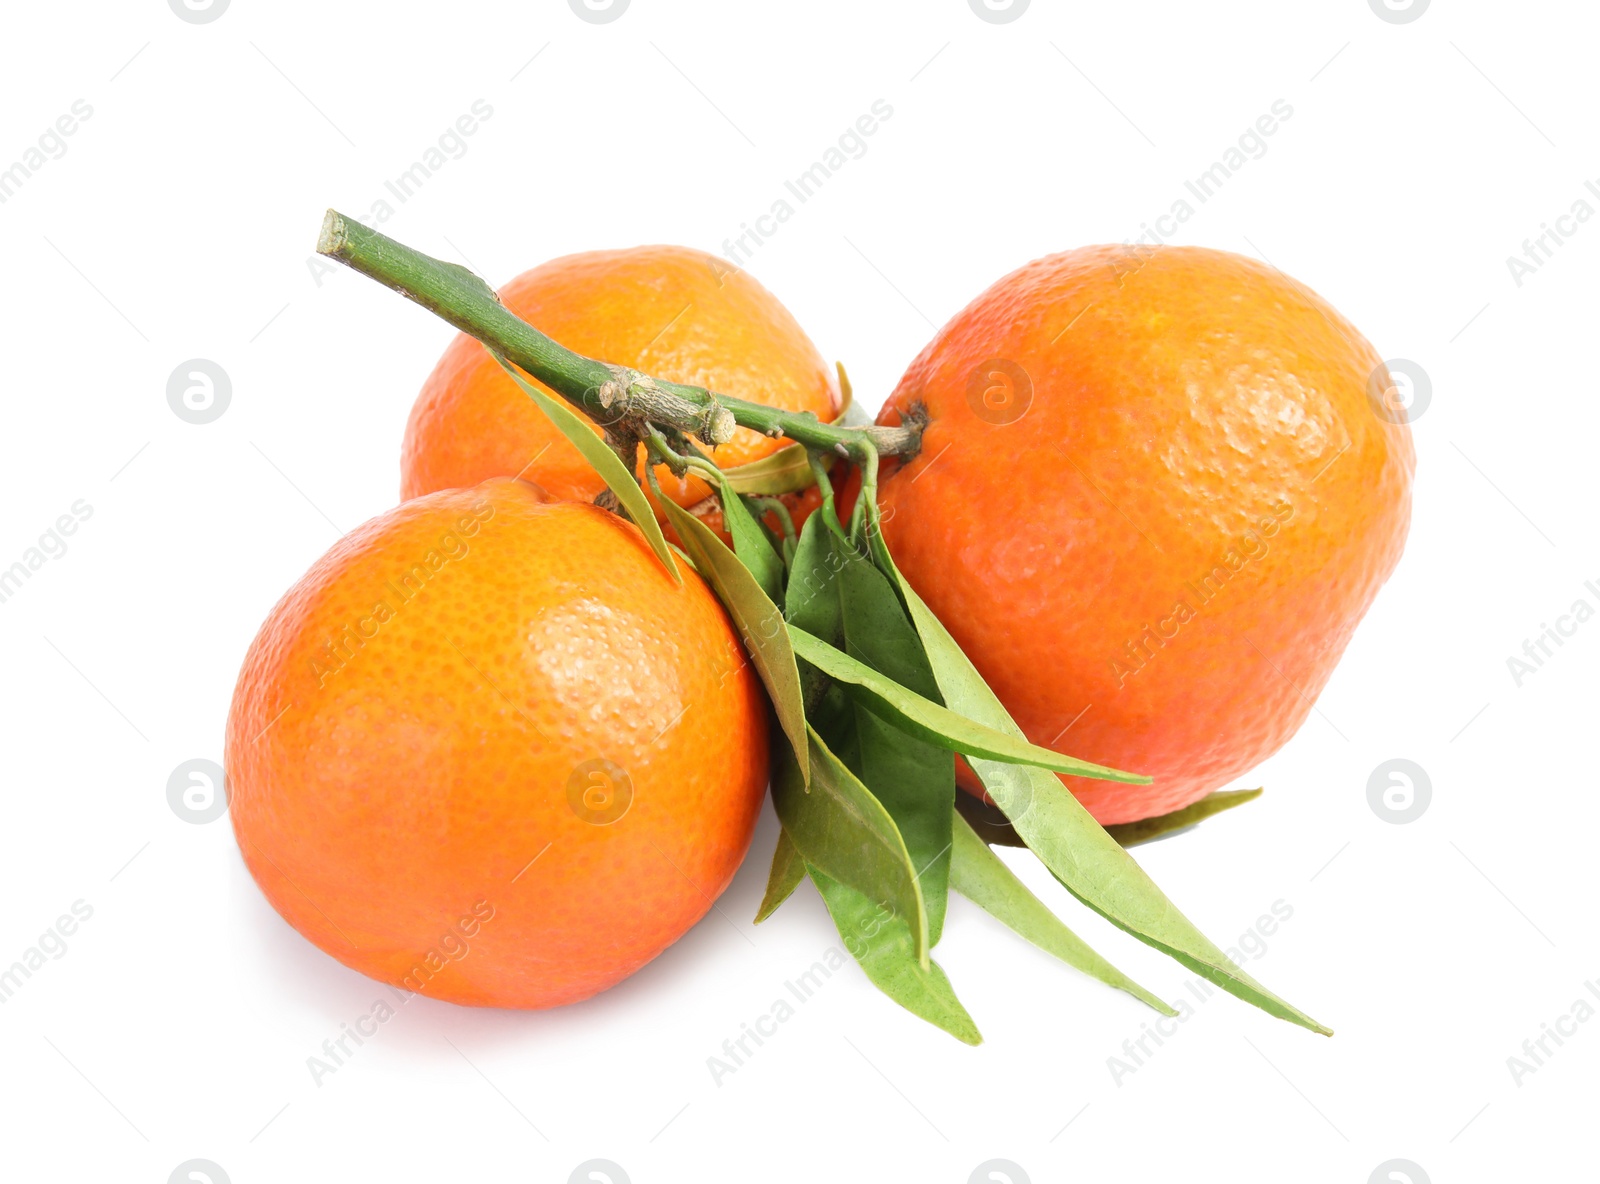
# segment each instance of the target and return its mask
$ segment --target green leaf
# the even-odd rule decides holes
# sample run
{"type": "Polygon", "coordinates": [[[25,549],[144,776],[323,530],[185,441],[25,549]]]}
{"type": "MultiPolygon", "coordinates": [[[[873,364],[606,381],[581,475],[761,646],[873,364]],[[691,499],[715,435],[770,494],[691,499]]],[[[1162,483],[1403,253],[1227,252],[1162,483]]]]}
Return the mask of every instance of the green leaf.
{"type": "MultiPolygon", "coordinates": [[[[824,525],[822,513],[812,513],[801,527],[795,553],[790,565],[785,596],[785,615],[792,629],[798,627],[835,645],[843,645],[842,608],[834,581],[832,535],[824,525]]],[[[804,703],[809,709],[815,707],[831,681],[813,666],[801,662],[800,669],[804,703]]]]}
{"type": "MultiPolygon", "coordinates": [[[[1324,1035],[1332,1031],[1263,987],[1233,963],[1182,914],[1131,857],[1099,825],[1056,776],[1038,768],[971,757],[968,763],[1031,849],[1074,895],[1114,923],[1227,991],[1273,1015],[1324,1035]]],[[[901,576],[899,582],[947,702],[956,712],[1021,739],[1023,734],[951,636],[901,576]]]]}
{"type": "Polygon", "coordinates": [[[1027,845],[1016,832],[1010,821],[998,808],[969,792],[962,792],[957,795],[956,808],[976,834],[987,844],[993,846],[1003,846],[1026,849],[1027,845]]]}
{"type": "Polygon", "coordinates": [[[815,484],[804,446],[791,443],[755,461],[724,470],[728,485],[737,493],[755,495],[779,495],[801,491],[815,484]]]}
{"type": "MultiPolygon", "coordinates": [[[[880,718],[851,708],[847,728],[837,713],[839,696],[827,676],[802,659],[801,672],[813,725],[891,814],[917,869],[928,914],[930,943],[936,943],[942,930],[947,894],[950,812],[954,794],[954,762],[949,753],[885,724],[880,718]]],[[[898,679],[937,693],[920,643],[893,590],[882,575],[825,525],[826,511],[818,511],[805,522],[790,575],[787,602],[791,631],[808,627],[852,648],[865,660],[876,664],[886,680],[898,679]]]]}
{"type": "Polygon", "coordinates": [[[782,559],[774,549],[765,530],[750,513],[740,496],[730,490],[724,481],[720,494],[724,522],[733,540],[735,554],[753,574],[769,600],[775,603],[783,598],[785,569],[782,559]]]}
{"type": "Polygon", "coordinates": [[[896,683],[913,696],[942,707],[942,699],[919,637],[889,579],[849,543],[834,536],[833,545],[838,561],[838,589],[843,606],[847,658],[853,658],[880,676],[874,684],[896,683]]]}
{"type": "Polygon", "coordinates": [[[1191,828],[1208,818],[1258,798],[1264,791],[1260,788],[1243,790],[1215,792],[1177,811],[1130,823],[1109,825],[1105,829],[1122,847],[1131,847],[1173,835],[1191,828]]]}
{"type": "Polygon", "coordinates": [[[999,731],[916,694],[801,629],[791,626],[790,635],[795,654],[827,675],[850,686],[873,711],[926,742],[966,756],[1040,767],[1060,772],[1131,784],[1149,784],[1149,778],[1102,767],[1032,745],[1018,734],[999,731]]]}
{"type": "Polygon", "coordinates": [[[798,670],[783,617],[752,573],[707,525],[666,497],[658,500],[699,573],[710,582],[735,623],[773,703],[781,727],[795,752],[803,780],[808,783],[811,777],[804,709],[798,670]]]}
{"type": "Polygon", "coordinates": [[[762,923],[785,902],[805,876],[805,865],[787,832],[780,827],[767,886],[755,920],[756,925],[762,923]]]}
{"type": "MultiPolygon", "coordinates": [[[[894,818],[918,872],[928,915],[930,944],[937,944],[942,931],[948,893],[952,813],[955,791],[955,757],[944,748],[918,739],[858,705],[855,730],[859,754],[859,776],[894,818]]],[[[833,549],[842,560],[837,579],[848,653],[891,684],[936,697],[938,691],[918,637],[888,579],[846,542],[834,536],[833,549]]]]}
{"type": "Polygon", "coordinates": [[[873,426],[875,421],[872,415],[858,404],[851,404],[846,406],[839,416],[833,421],[836,426],[847,427],[862,427],[873,426]]]}
{"type": "Polygon", "coordinates": [[[553,399],[528,381],[500,355],[491,351],[492,356],[521,389],[527,394],[596,471],[641,531],[650,547],[680,585],[683,581],[664,536],[635,473],[629,469],[605,441],[595,433],[592,422],[581,416],[560,400],[553,399]]]}
{"type": "Polygon", "coordinates": [[[918,963],[911,926],[887,904],[876,904],[872,898],[834,880],[814,866],[808,869],[849,951],[877,987],[905,1009],[970,1045],[982,1043],[982,1037],[971,1017],[956,996],[942,968],[930,961],[918,963]]]}
{"type": "Polygon", "coordinates": [[[861,775],[861,747],[857,725],[858,713],[856,706],[848,697],[842,688],[830,682],[826,691],[809,716],[812,725],[830,749],[859,779],[861,775]]]}
{"type": "Polygon", "coordinates": [[[1176,1015],[1175,1010],[1123,974],[1081,940],[1036,897],[959,815],[954,818],[951,869],[951,886],[1036,946],[1109,986],[1126,992],[1165,1015],[1176,1015]]]}
{"type": "Polygon", "coordinates": [[[683,549],[677,545],[670,542],[668,544],[669,548],[677,560],[685,565],[692,571],[699,575],[701,574],[693,561],[683,549]]]}
{"type": "MultiPolygon", "coordinates": [[[[1121,846],[1130,847],[1191,830],[1202,820],[1257,798],[1263,791],[1259,789],[1219,791],[1183,809],[1167,814],[1131,823],[1109,825],[1104,828],[1121,846]]],[[[1027,847],[1005,815],[996,807],[969,793],[962,793],[957,796],[957,808],[983,841],[990,845],[1027,847]]]]}
{"type": "Polygon", "coordinates": [[[840,760],[813,729],[810,734],[812,779],[808,793],[789,752],[778,755],[772,785],[773,803],[785,830],[807,863],[873,900],[883,902],[907,922],[916,959],[926,966],[928,945],[926,909],[913,863],[894,821],[879,801],[840,760]]]}
{"type": "Polygon", "coordinates": [[[894,819],[915,867],[928,918],[929,945],[938,944],[944,923],[949,888],[950,822],[956,790],[954,755],[905,734],[859,707],[855,719],[859,777],[894,819]]]}
{"type": "Polygon", "coordinates": [[[872,414],[854,400],[852,384],[842,362],[836,362],[836,366],[842,398],[841,409],[832,422],[837,426],[858,427],[871,426],[875,423],[872,414]]]}
{"type": "Polygon", "coordinates": [[[790,624],[836,645],[843,645],[843,618],[836,582],[836,560],[832,549],[833,535],[824,522],[824,513],[818,512],[810,515],[801,526],[794,557],[789,570],[785,598],[785,615],[790,624]]]}

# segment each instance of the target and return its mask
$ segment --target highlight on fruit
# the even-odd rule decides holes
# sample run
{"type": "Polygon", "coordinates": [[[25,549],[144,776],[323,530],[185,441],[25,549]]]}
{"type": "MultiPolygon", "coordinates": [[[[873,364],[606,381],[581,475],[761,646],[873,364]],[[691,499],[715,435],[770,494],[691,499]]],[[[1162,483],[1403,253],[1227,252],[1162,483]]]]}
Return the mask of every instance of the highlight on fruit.
{"type": "Polygon", "coordinates": [[[1292,738],[1403,550],[1415,453],[1383,362],[1358,331],[1308,288],[1257,261],[1201,248],[1086,247],[1030,262],[974,298],[912,361],[874,422],[782,304],[746,273],[686,247],[599,251],[546,262],[500,289],[329,210],[317,250],[417,302],[461,331],[422,388],[405,434],[400,505],[339,541],[275,606],[245,658],[228,721],[226,766],[234,829],[247,867],[279,914],[325,952],[376,980],[462,1005],[544,1009],[593,996],[638,970],[704,917],[742,864],[768,792],[780,825],[758,923],[810,881],[868,979],[904,1008],[970,1045],[981,1033],[935,958],[952,890],[1065,963],[1167,1015],[1173,1010],[1093,950],[1026,887],[995,848],[1027,848],[1087,907],[1250,1005],[1323,1035],[1331,1030],[1251,977],[1186,919],[1127,851],[1257,797],[1226,787],[1292,738]]]}

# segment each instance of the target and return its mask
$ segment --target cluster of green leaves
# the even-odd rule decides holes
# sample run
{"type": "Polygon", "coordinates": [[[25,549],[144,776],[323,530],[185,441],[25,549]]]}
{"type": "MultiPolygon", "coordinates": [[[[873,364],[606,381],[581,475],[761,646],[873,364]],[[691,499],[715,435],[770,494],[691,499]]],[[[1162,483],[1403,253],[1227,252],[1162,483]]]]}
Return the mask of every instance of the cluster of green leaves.
{"type": "MultiPolygon", "coordinates": [[[[772,703],[785,742],[776,743],[771,795],[782,827],[758,921],[766,920],[807,877],[816,886],[848,949],[874,984],[907,1009],[968,1044],[980,1042],[979,1031],[931,953],[941,938],[949,890],[956,890],[1023,937],[1067,963],[1169,1015],[1171,1009],[1088,947],[1034,895],[991,848],[994,842],[1026,845],[1074,896],[1122,929],[1266,1012],[1322,1033],[1328,1030],[1257,983],[1184,917],[1124,849],[1069,793],[1057,773],[1130,783],[1148,780],[1031,745],[952,637],[896,569],[880,530],[871,472],[849,529],[839,520],[825,476],[823,503],[796,535],[769,530],[752,499],[791,490],[801,461],[815,479],[821,461],[792,445],[765,461],[765,471],[721,473],[707,458],[676,455],[658,437],[651,455],[676,467],[693,466],[717,488],[732,549],[697,516],[658,494],[658,502],[682,545],[680,553],[714,589],[738,629],[772,703]],[[983,818],[957,793],[954,761],[964,756],[1003,817],[983,818]]],[[[673,553],[630,469],[579,415],[507,369],[599,472],[656,553],[677,576],[673,553]]],[[[1180,829],[1255,794],[1221,795],[1122,836],[1131,845],[1180,829]]]]}

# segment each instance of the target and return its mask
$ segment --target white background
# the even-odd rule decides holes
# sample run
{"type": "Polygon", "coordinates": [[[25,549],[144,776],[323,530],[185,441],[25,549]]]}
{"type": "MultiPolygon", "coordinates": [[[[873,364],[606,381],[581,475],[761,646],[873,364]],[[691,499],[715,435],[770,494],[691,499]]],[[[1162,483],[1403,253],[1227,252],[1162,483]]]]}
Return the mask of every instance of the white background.
{"type": "MultiPolygon", "coordinates": [[[[1519,688],[1506,660],[1600,580],[1594,521],[1596,219],[1518,286],[1505,260],[1599,182],[1591,5],[1439,1],[1409,25],[1380,20],[1365,1],[1215,5],[1036,1],[1012,24],[985,23],[961,0],[765,4],[636,0],[614,24],[585,23],[562,1],[237,0],[212,24],[184,22],[163,1],[7,5],[0,103],[0,169],[82,98],[94,114],[0,209],[5,387],[0,566],[10,565],[79,498],[93,515],[0,611],[6,821],[0,829],[0,965],[10,965],[77,899],[94,914],[0,1009],[5,1178],[157,1182],[198,1156],[249,1182],[455,1179],[566,1181],[580,1161],[611,1159],[637,1184],[659,1181],[966,1180],[980,1162],[1003,1157],[1039,1180],[1365,1181],[1383,1161],[1410,1159],[1435,1183],[1590,1176],[1600,1022],[1587,1023],[1519,1086],[1506,1059],[1571,1008],[1600,969],[1595,927],[1593,718],[1600,623],[1589,623],[1519,688]],[[485,1013],[414,999],[337,1073],[314,1085],[306,1059],[380,997],[376,985],[319,953],[273,914],[243,869],[226,820],[192,826],[168,808],[165,782],[181,761],[220,758],[227,701],[245,648],[272,603],[339,534],[394,504],[405,414],[451,330],[362,277],[307,268],[324,207],[361,214],[479,98],[494,115],[383,229],[500,282],[546,258],[582,249],[675,241],[716,252],[880,98],[894,116],[749,262],[874,408],[936,325],[1022,261],[1084,243],[1133,239],[1279,98],[1294,115],[1176,238],[1266,258],[1327,296],[1391,358],[1414,359],[1428,374],[1410,547],[1301,734],[1239,785],[1266,785],[1262,801],[1138,856],[1189,914],[1226,946],[1280,899],[1294,910],[1251,971],[1338,1031],[1322,1040],[1219,995],[1120,1084],[1106,1064],[1153,1014],[1039,954],[957,899],[938,955],[987,1038],[971,1050],[898,1010],[849,967],[719,1086],[705,1063],[838,939],[809,887],[766,926],[751,926],[775,832],[770,810],[721,909],[635,978],[587,1003],[547,1013],[485,1013]],[[168,408],[167,376],[196,356],[222,365],[234,387],[225,415],[197,427],[168,408]],[[1434,795],[1419,821],[1394,826],[1368,807],[1367,777],[1394,756],[1420,763],[1434,795]]],[[[1165,997],[1182,993],[1188,974],[1074,906],[1025,855],[1015,866],[1086,938],[1165,997]]]]}

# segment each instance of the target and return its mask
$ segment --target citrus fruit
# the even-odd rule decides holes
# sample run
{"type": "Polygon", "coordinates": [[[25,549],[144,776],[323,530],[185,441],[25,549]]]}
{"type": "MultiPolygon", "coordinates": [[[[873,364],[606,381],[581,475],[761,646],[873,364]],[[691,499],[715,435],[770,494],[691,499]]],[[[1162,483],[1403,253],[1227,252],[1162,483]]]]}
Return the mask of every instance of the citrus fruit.
{"type": "Polygon", "coordinates": [[[1001,279],[945,325],[909,367],[878,418],[891,424],[914,411],[928,419],[919,454],[887,476],[881,490],[886,539],[908,579],[944,622],[1031,740],[1094,762],[1151,775],[1149,787],[1065,779],[1102,824],[1132,821],[1181,809],[1276,751],[1300,726],[1402,548],[1409,524],[1414,454],[1408,426],[1382,396],[1391,384],[1382,360],[1357,330],[1314,292],[1265,264],[1211,249],[1101,246],[1042,258],[1001,279]]]}
{"type": "MultiPolygon", "coordinates": [[[[786,308],[750,275],[709,254],[681,246],[648,246],[631,249],[587,252],[555,259],[514,278],[498,293],[504,306],[571,350],[614,364],[633,367],[659,379],[706,387],[717,393],[832,420],[841,407],[838,379],[786,308]]],[[[591,500],[605,488],[596,474],[476,340],[461,334],[452,342],[426,382],[410,414],[402,457],[402,496],[408,498],[446,488],[470,486],[492,476],[522,476],[563,500],[591,500]]],[[[758,460],[789,442],[740,427],[732,440],[712,450],[715,461],[724,469],[758,460]]],[[[685,507],[702,503],[712,492],[697,476],[678,479],[660,465],[656,473],[664,492],[685,507]]]]}
{"type": "Polygon", "coordinates": [[[388,984],[463,1004],[537,1009],[583,999],[633,973],[684,933],[725,889],[747,849],[767,779],[767,702],[723,610],[703,581],[681,564],[684,586],[677,586],[632,525],[587,503],[551,502],[526,482],[498,479],[409,501],[338,542],[274,608],[246,656],[229,716],[226,760],[233,824],[245,863],[273,906],[302,934],[342,962],[388,984]]]}

